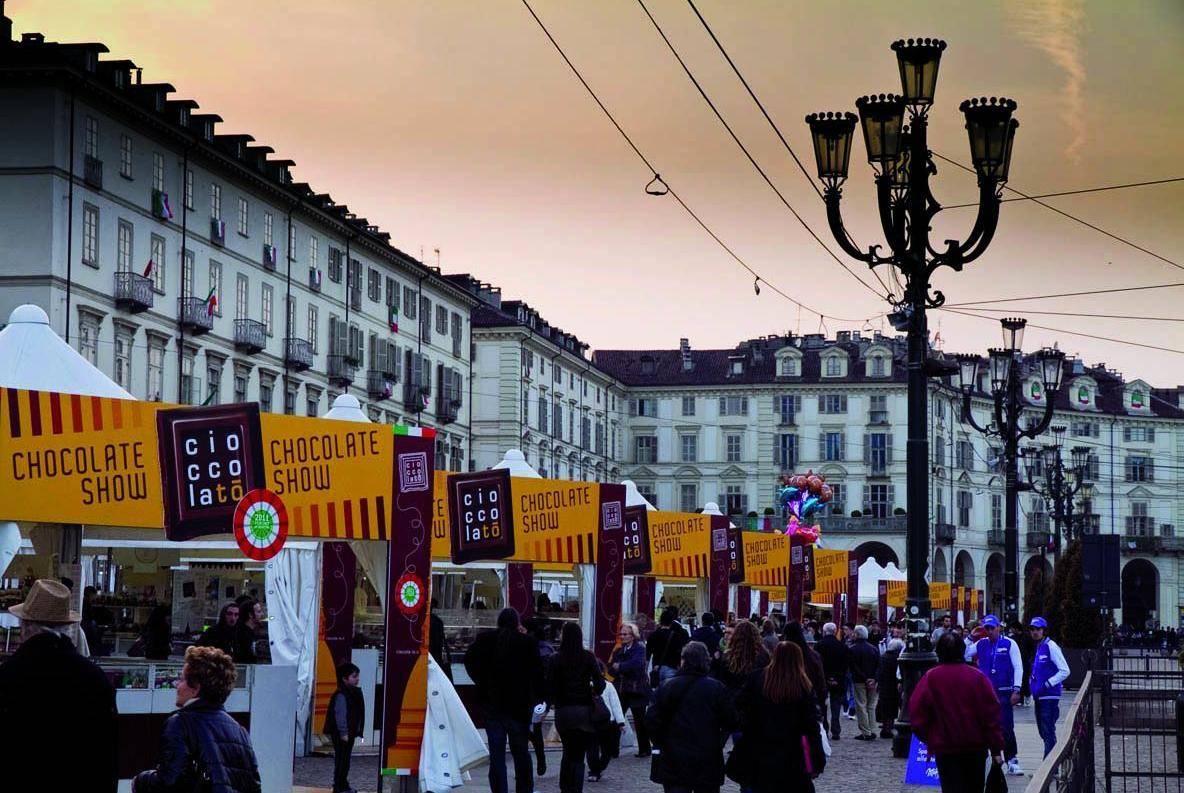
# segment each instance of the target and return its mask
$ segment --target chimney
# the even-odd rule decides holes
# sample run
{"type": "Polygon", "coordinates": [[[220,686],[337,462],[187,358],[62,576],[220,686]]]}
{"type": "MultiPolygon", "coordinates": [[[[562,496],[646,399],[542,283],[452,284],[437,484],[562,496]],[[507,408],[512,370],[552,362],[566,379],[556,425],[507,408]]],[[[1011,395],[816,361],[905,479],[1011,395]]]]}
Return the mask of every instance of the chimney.
{"type": "Polygon", "coordinates": [[[12,40],[12,20],[4,14],[4,0],[0,0],[0,46],[4,46],[10,44],[12,40]]]}
{"type": "Polygon", "coordinates": [[[691,357],[691,350],[688,338],[680,338],[680,351],[682,363],[682,367],[684,371],[690,371],[694,368],[693,361],[691,357]]]}

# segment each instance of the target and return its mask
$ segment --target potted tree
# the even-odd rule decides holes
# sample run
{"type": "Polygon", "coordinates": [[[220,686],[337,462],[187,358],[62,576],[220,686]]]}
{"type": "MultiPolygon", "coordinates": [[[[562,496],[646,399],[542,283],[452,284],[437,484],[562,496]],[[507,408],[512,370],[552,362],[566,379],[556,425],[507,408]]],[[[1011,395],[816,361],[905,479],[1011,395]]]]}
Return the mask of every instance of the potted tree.
{"type": "Polygon", "coordinates": [[[1054,573],[1052,590],[1049,599],[1050,607],[1045,615],[1049,622],[1049,633],[1060,645],[1070,669],[1070,675],[1064,684],[1067,688],[1079,688],[1087,670],[1086,653],[1095,651],[1100,646],[1103,636],[1103,626],[1099,611],[1082,605],[1082,544],[1080,539],[1074,539],[1068,545],[1054,573]]]}

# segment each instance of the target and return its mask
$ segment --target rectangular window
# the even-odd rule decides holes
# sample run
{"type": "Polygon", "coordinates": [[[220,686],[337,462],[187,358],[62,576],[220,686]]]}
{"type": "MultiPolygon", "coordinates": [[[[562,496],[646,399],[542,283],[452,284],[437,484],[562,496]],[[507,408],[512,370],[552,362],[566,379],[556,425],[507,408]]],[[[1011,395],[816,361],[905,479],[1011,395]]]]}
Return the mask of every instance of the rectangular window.
{"type": "Polygon", "coordinates": [[[89,157],[98,158],[98,122],[94,117],[89,115],[85,118],[84,141],[84,154],[89,157]]]}
{"type": "Polygon", "coordinates": [[[774,409],[778,416],[778,423],[781,425],[791,426],[796,424],[796,414],[800,407],[800,398],[798,395],[786,394],[774,397],[774,409]]]}
{"type": "Polygon", "coordinates": [[[1145,426],[1126,426],[1124,429],[1124,441],[1131,442],[1154,442],[1154,428],[1145,426]]]}
{"type": "Polygon", "coordinates": [[[841,431],[825,431],[820,438],[821,443],[820,458],[825,461],[842,461],[844,458],[844,433],[841,431]]]}
{"type": "Polygon", "coordinates": [[[869,423],[874,424],[888,424],[887,395],[872,395],[869,399],[869,423]]]}
{"type": "Polygon", "coordinates": [[[695,397],[691,396],[682,396],[682,416],[695,416],[695,397]]]}
{"type": "Polygon", "coordinates": [[[652,464],[656,463],[657,453],[657,440],[655,436],[637,436],[635,439],[635,463],[640,464],[652,464]]]}
{"type": "Polygon", "coordinates": [[[825,377],[837,377],[842,375],[842,360],[837,356],[832,356],[825,359],[825,377]]]}
{"type": "Polygon", "coordinates": [[[151,278],[154,290],[163,295],[165,287],[164,273],[165,269],[165,239],[153,233],[150,244],[151,278]]]}
{"type": "Polygon", "coordinates": [[[725,441],[726,462],[741,462],[743,453],[743,435],[736,433],[726,434],[725,441]]]}
{"type": "Polygon", "coordinates": [[[1003,529],[1003,496],[999,494],[991,494],[991,529],[1003,529]]]}
{"type": "Polygon", "coordinates": [[[273,401],[274,379],[261,376],[259,390],[259,402],[261,411],[270,413],[273,409],[273,401]]]}
{"type": "Polygon", "coordinates": [[[463,331],[462,319],[460,314],[453,312],[451,315],[451,336],[453,344],[453,356],[458,358],[462,357],[463,331]]]}
{"type": "Polygon", "coordinates": [[[82,255],[82,262],[93,267],[99,267],[99,212],[98,208],[89,204],[84,204],[83,210],[82,255]]]}
{"type": "Polygon", "coordinates": [[[958,527],[968,528],[971,524],[971,517],[973,509],[973,496],[971,492],[960,489],[957,493],[958,527]]]}
{"type": "Polygon", "coordinates": [[[830,503],[830,514],[841,516],[846,515],[846,502],[845,498],[846,492],[846,484],[839,482],[829,482],[832,492],[832,497],[830,503]]]}
{"type": "Polygon", "coordinates": [[[407,320],[415,320],[417,317],[417,303],[415,290],[408,286],[403,286],[403,312],[407,320]]]}
{"type": "Polygon", "coordinates": [[[274,300],[274,290],[271,284],[263,283],[261,292],[262,296],[261,315],[261,321],[263,324],[266,332],[269,336],[273,334],[272,320],[272,316],[274,300]]]}
{"type": "Polygon", "coordinates": [[[832,414],[847,413],[847,394],[818,394],[818,412],[832,414]]]}
{"type": "Polygon", "coordinates": [[[221,211],[221,189],[220,185],[211,183],[210,188],[210,215],[211,219],[220,220],[222,216],[221,211]]]}
{"type": "Polygon", "coordinates": [[[113,365],[113,378],[119,386],[130,392],[132,385],[131,356],[133,343],[132,336],[116,329],[113,365]]]}
{"type": "Polygon", "coordinates": [[[233,381],[234,402],[237,404],[245,403],[247,399],[248,375],[236,371],[233,381]]]}
{"type": "Polygon", "coordinates": [[[745,515],[748,510],[748,499],[747,494],[743,492],[743,486],[739,485],[727,485],[725,488],[725,512],[729,515],[745,515]]]}
{"type": "Polygon", "coordinates": [[[367,296],[369,300],[377,302],[381,299],[381,275],[377,269],[373,268],[369,268],[367,274],[367,296]]]}
{"type": "Polygon", "coordinates": [[[652,398],[639,398],[629,400],[629,412],[631,416],[652,417],[657,417],[657,401],[652,398]]]}
{"type": "Polygon", "coordinates": [[[287,223],[288,236],[287,239],[287,248],[286,255],[290,257],[294,261],[296,258],[295,250],[296,242],[296,228],[289,215],[287,223]]]}
{"type": "Polygon", "coordinates": [[[554,406],[552,433],[553,436],[562,439],[563,421],[563,405],[557,402],[554,406]]]}
{"type": "Polygon", "coordinates": [[[747,397],[728,396],[719,398],[719,416],[748,416],[748,401],[747,397]]]}
{"type": "Polygon", "coordinates": [[[1148,515],[1148,504],[1144,502],[1131,502],[1131,513],[1126,522],[1126,535],[1131,536],[1154,536],[1154,518],[1148,515]]]}
{"type": "Polygon", "coordinates": [[[314,268],[319,267],[319,238],[310,234],[308,248],[308,255],[309,259],[308,264],[310,268],[314,268]]]}
{"type": "Polygon", "coordinates": [[[194,354],[187,351],[183,356],[181,362],[181,381],[179,385],[179,403],[192,405],[198,404],[205,398],[197,392],[199,384],[194,375],[194,354]]]}
{"type": "Polygon", "coordinates": [[[195,182],[193,170],[186,170],[185,176],[184,193],[184,204],[186,208],[192,211],[194,208],[194,186],[195,182]]]}
{"type": "Polygon", "coordinates": [[[318,307],[310,303],[307,312],[307,328],[308,340],[311,345],[312,351],[315,355],[318,351],[318,338],[319,334],[318,327],[319,320],[318,313],[318,307]]]}
{"type": "Polygon", "coordinates": [[[248,236],[249,220],[249,206],[246,197],[239,197],[237,200],[237,230],[240,235],[244,236],[248,236]]]}
{"type": "Polygon", "coordinates": [[[797,463],[797,435],[793,434],[783,433],[776,436],[775,455],[775,462],[781,472],[793,471],[797,463]]]}
{"type": "Polygon", "coordinates": [[[123,220],[119,220],[117,230],[117,272],[130,272],[133,267],[133,224],[123,220]]]}
{"type": "Polygon", "coordinates": [[[79,319],[79,354],[93,365],[98,366],[98,345],[99,327],[98,323],[94,318],[84,315],[79,319]]]}
{"type": "Polygon", "coordinates": [[[549,403],[545,395],[540,395],[538,401],[538,427],[540,431],[546,431],[549,425],[549,403]]]}
{"type": "Polygon", "coordinates": [[[1154,482],[1154,461],[1151,457],[1144,455],[1127,455],[1125,463],[1125,481],[1130,482],[1154,482]]]}
{"type": "Polygon", "coordinates": [[[891,512],[892,486],[884,484],[871,484],[864,486],[868,492],[867,504],[868,510],[867,516],[874,518],[887,518],[891,512]]]}
{"type": "Polygon", "coordinates": [[[319,415],[319,406],[320,392],[310,388],[306,388],[306,415],[310,417],[314,417],[319,415]]]}
{"type": "Polygon", "coordinates": [[[273,235],[274,229],[274,219],[273,214],[269,211],[264,211],[264,244],[270,246],[274,246],[274,239],[273,235]]]}
{"type": "Polygon", "coordinates": [[[222,267],[221,263],[211,260],[209,264],[208,296],[212,291],[213,301],[213,314],[217,316],[222,316],[222,267]]]}
{"type": "Polygon", "coordinates": [[[186,250],[183,257],[182,276],[181,284],[183,297],[190,297],[194,296],[195,287],[194,284],[194,255],[193,251],[186,250]]]}
{"type": "Polygon", "coordinates": [[[285,298],[286,314],[285,337],[295,335],[297,329],[296,316],[296,310],[297,306],[295,296],[289,296],[285,298]]]}
{"type": "Polygon", "coordinates": [[[448,311],[444,306],[436,305],[435,328],[436,333],[442,336],[448,334],[448,311]]]}
{"type": "Polygon", "coordinates": [[[207,381],[206,404],[213,405],[221,404],[221,388],[222,366],[220,363],[212,363],[207,366],[207,381]]]}
{"type": "Polygon", "coordinates": [[[681,462],[697,462],[697,443],[698,439],[697,435],[691,434],[685,434],[680,436],[681,458],[681,462]]]}
{"type": "Polygon", "coordinates": [[[698,507],[698,485],[693,483],[689,484],[684,483],[680,484],[679,501],[679,510],[685,513],[690,513],[695,511],[698,507]]]}
{"type": "Polygon", "coordinates": [[[887,433],[872,433],[865,436],[865,462],[869,467],[869,474],[883,474],[887,472],[887,467],[892,463],[892,452],[891,435],[887,433]]]}
{"type": "Polygon", "coordinates": [[[130,179],[133,175],[133,142],[131,137],[126,134],[121,134],[120,147],[120,175],[130,179]]]}
{"type": "Polygon", "coordinates": [[[883,356],[875,356],[871,358],[871,376],[876,377],[883,377],[885,374],[885,360],[883,356]]]}
{"type": "Polygon", "coordinates": [[[973,446],[971,442],[965,440],[956,442],[955,451],[955,467],[970,471],[974,469],[974,457],[973,446]]]}
{"type": "Polygon", "coordinates": [[[247,276],[239,273],[236,277],[235,308],[235,319],[248,319],[249,289],[249,284],[247,276]]]}
{"type": "Polygon", "coordinates": [[[165,350],[162,342],[149,338],[148,345],[148,353],[146,375],[146,382],[147,388],[145,396],[146,400],[159,402],[162,398],[164,359],[165,350]]]}
{"type": "Polygon", "coordinates": [[[295,415],[298,389],[298,385],[293,384],[288,386],[285,392],[284,403],[284,411],[285,415],[295,415]]]}
{"type": "Polygon", "coordinates": [[[780,360],[779,371],[779,375],[785,377],[795,377],[799,375],[799,363],[798,359],[791,357],[785,357],[780,360]]]}
{"type": "Polygon", "coordinates": [[[160,192],[165,192],[164,158],[160,152],[153,152],[152,159],[152,179],[153,189],[160,192]]]}
{"type": "Polygon", "coordinates": [[[430,299],[424,296],[420,295],[419,302],[419,326],[420,336],[423,341],[427,343],[431,342],[432,305],[430,299]]]}

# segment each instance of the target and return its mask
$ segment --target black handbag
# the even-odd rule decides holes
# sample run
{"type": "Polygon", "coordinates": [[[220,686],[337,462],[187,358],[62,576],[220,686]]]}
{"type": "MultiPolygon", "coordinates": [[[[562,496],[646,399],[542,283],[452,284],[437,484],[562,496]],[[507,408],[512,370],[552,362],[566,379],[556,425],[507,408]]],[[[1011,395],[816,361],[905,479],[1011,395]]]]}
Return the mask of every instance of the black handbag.
{"type": "Polygon", "coordinates": [[[1007,793],[1008,787],[1006,779],[1004,775],[1002,764],[991,761],[991,767],[988,773],[985,786],[985,793],[1007,793]]]}
{"type": "Polygon", "coordinates": [[[753,782],[753,771],[755,764],[750,741],[745,741],[742,733],[736,733],[733,739],[733,748],[729,753],[725,763],[724,771],[727,778],[739,784],[742,788],[751,786],[753,782]]]}
{"type": "Polygon", "coordinates": [[[590,720],[594,727],[601,727],[608,724],[611,719],[611,713],[604,700],[602,695],[594,694],[591,699],[590,712],[590,720]]]}

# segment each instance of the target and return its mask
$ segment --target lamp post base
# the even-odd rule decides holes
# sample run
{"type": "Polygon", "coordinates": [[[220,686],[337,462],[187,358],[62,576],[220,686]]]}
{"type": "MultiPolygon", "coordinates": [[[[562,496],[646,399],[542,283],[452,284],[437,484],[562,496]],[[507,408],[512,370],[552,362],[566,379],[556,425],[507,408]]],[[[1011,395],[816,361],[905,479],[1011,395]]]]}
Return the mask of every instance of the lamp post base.
{"type": "Polygon", "coordinates": [[[930,633],[931,606],[929,600],[915,601],[906,600],[906,610],[909,630],[906,647],[899,657],[898,663],[903,683],[900,711],[894,725],[895,733],[892,744],[893,756],[899,758],[908,758],[912,734],[909,716],[909,700],[917,684],[926,671],[936,665],[937,658],[931,646],[930,633]]]}

